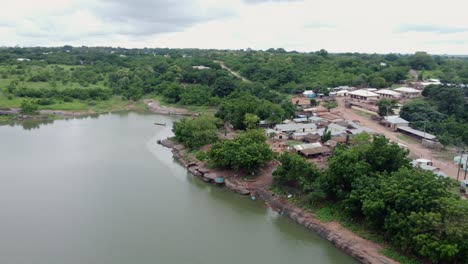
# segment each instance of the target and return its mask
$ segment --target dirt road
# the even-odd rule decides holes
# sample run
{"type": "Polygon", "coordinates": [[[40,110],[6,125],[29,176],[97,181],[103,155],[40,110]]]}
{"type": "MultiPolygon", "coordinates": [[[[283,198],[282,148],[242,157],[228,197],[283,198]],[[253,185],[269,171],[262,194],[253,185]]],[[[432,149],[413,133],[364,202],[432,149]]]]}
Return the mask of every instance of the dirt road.
{"type": "Polygon", "coordinates": [[[228,67],[227,67],[223,61],[216,61],[216,60],[213,62],[220,64],[221,68],[227,71],[236,77],[240,79],[245,82],[250,83],[251,81],[245,78],[238,73],[234,71],[228,67]]]}
{"type": "Polygon", "coordinates": [[[434,165],[451,178],[456,179],[457,177],[458,168],[456,164],[434,158],[431,150],[424,147],[420,144],[400,140],[397,136],[401,133],[394,132],[379,124],[374,121],[360,115],[355,112],[355,110],[351,109],[345,107],[344,98],[338,98],[338,109],[341,113],[344,118],[350,120],[358,120],[361,124],[374,130],[379,133],[383,134],[392,141],[394,142],[403,144],[407,146],[410,152],[410,156],[413,158],[424,158],[432,160],[434,165]]]}

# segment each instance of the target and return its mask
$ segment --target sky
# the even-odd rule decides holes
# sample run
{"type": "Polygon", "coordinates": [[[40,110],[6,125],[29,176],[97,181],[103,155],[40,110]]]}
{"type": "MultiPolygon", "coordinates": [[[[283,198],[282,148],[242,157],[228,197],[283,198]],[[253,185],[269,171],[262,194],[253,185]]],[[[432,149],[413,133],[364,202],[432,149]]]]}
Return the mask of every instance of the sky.
{"type": "Polygon", "coordinates": [[[426,51],[433,54],[468,54],[468,0],[458,0],[320,0],[39,0],[5,0],[0,9],[0,46],[60,46],[64,45],[83,46],[106,46],[136,48],[204,48],[227,49],[256,49],[281,48],[291,51],[309,52],[324,49],[330,52],[397,53],[413,53],[417,51],[426,51]]]}

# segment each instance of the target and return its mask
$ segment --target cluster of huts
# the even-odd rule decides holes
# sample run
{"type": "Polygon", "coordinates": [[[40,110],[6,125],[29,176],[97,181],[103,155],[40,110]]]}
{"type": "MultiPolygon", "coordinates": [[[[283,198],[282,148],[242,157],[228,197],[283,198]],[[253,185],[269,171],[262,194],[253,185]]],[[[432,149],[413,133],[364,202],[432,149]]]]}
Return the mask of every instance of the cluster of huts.
{"type": "Polygon", "coordinates": [[[267,136],[272,139],[281,141],[290,140],[299,141],[303,143],[289,149],[306,157],[311,158],[319,156],[329,155],[334,147],[339,143],[345,143],[350,136],[364,132],[371,134],[375,133],[373,130],[351,121],[345,121],[341,119],[339,121],[333,122],[321,117],[315,116],[309,117],[301,117],[301,121],[306,120],[306,122],[296,123],[297,122],[292,122],[284,124],[278,124],[271,129],[267,129],[266,132],[267,136]],[[322,137],[325,133],[330,134],[330,139],[325,142],[322,142],[322,137]]]}

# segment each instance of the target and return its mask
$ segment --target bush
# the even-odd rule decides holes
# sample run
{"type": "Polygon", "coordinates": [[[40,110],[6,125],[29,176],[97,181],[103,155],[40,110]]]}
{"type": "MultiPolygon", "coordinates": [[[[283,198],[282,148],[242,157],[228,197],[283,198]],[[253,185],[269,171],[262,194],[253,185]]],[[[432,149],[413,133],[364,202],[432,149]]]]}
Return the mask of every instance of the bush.
{"type": "Polygon", "coordinates": [[[191,149],[197,149],[204,145],[212,143],[217,140],[217,131],[219,120],[211,117],[204,116],[192,119],[184,118],[179,121],[174,122],[172,130],[175,135],[175,139],[179,142],[183,143],[187,147],[191,149]]]}

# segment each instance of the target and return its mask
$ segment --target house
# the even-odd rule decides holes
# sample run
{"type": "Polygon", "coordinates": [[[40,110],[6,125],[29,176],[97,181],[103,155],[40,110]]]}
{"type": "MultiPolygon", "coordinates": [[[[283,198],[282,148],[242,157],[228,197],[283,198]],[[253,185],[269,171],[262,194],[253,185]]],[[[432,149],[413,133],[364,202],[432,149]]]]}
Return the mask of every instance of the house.
{"type": "Polygon", "coordinates": [[[201,70],[205,70],[210,69],[210,67],[202,66],[204,65],[200,65],[196,66],[191,67],[194,69],[201,70]]]}
{"type": "Polygon", "coordinates": [[[319,142],[321,137],[320,134],[316,133],[308,133],[303,139],[304,142],[310,143],[314,143],[319,142]]]}
{"type": "Polygon", "coordinates": [[[329,147],[325,146],[320,146],[320,147],[304,149],[298,151],[299,153],[300,154],[308,158],[312,158],[318,156],[331,154],[331,150],[329,147]]]}
{"type": "Polygon", "coordinates": [[[401,87],[394,89],[394,90],[400,93],[404,97],[409,98],[413,98],[421,96],[421,91],[410,87],[401,87]]]}
{"type": "Polygon", "coordinates": [[[26,58],[17,58],[17,61],[21,62],[26,61],[30,61],[30,59],[26,58]]]}
{"type": "Polygon", "coordinates": [[[420,158],[422,159],[417,159],[410,162],[413,167],[422,169],[422,170],[434,172],[438,172],[439,170],[440,169],[434,166],[433,167],[433,162],[430,160],[420,158]]]}
{"type": "Polygon", "coordinates": [[[306,124],[279,124],[275,126],[275,130],[288,134],[292,134],[296,132],[309,132],[316,131],[317,127],[315,124],[308,123],[306,124]]]}
{"type": "Polygon", "coordinates": [[[314,116],[313,116],[309,118],[309,121],[317,125],[318,128],[321,128],[327,126],[329,123],[330,122],[325,119],[320,117],[314,116]]]}
{"type": "Polygon", "coordinates": [[[284,140],[288,139],[288,135],[287,135],[282,132],[271,129],[267,129],[266,132],[267,137],[278,140],[284,140]]]}
{"type": "Polygon", "coordinates": [[[361,90],[356,90],[348,93],[348,94],[352,99],[363,100],[377,100],[379,96],[379,95],[371,91],[364,89],[359,89],[361,90]]]}
{"type": "Polygon", "coordinates": [[[305,91],[304,91],[302,95],[307,98],[315,98],[316,96],[315,92],[314,92],[311,90],[307,90],[305,91]]]}
{"type": "Polygon", "coordinates": [[[383,123],[394,131],[396,131],[399,126],[407,126],[409,125],[409,121],[406,120],[400,117],[400,116],[395,115],[393,116],[388,116],[384,117],[383,123]]]}
{"type": "Polygon", "coordinates": [[[293,148],[294,150],[298,151],[306,149],[321,147],[322,145],[322,144],[318,142],[316,143],[312,143],[304,144],[293,146],[293,148]]]}
{"type": "Polygon", "coordinates": [[[336,91],[336,96],[339,97],[344,97],[348,95],[349,91],[347,90],[341,90],[337,92],[336,91]]]}
{"type": "Polygon", "coordinates": [[[272,127],[273,123],[270,122],[266,120],[260,120],[258,126],[262,128],[267,128],[272,127]]]}
{"type": "Polygon", "coordinates": [[[379,98],[395,99],[399,99],[401,96],[401,94],[395,91],[387,89],[382,89],[374,92],[379,95],[379,98]]]}
{"type": "Polygon", "coordinates": [[[311,106],[310,99],[302,97],[293,97],[295,98],[291,98],[290,102],[297,107],[298,107],[302,109],[309,108],[311,106]]]}
{"type": "Polygon", "coordinates": [[[309,122],[307,117],[298,117],[300,118],[295,118],[292,120],[296,123],[307,123],[309,122]]]}

